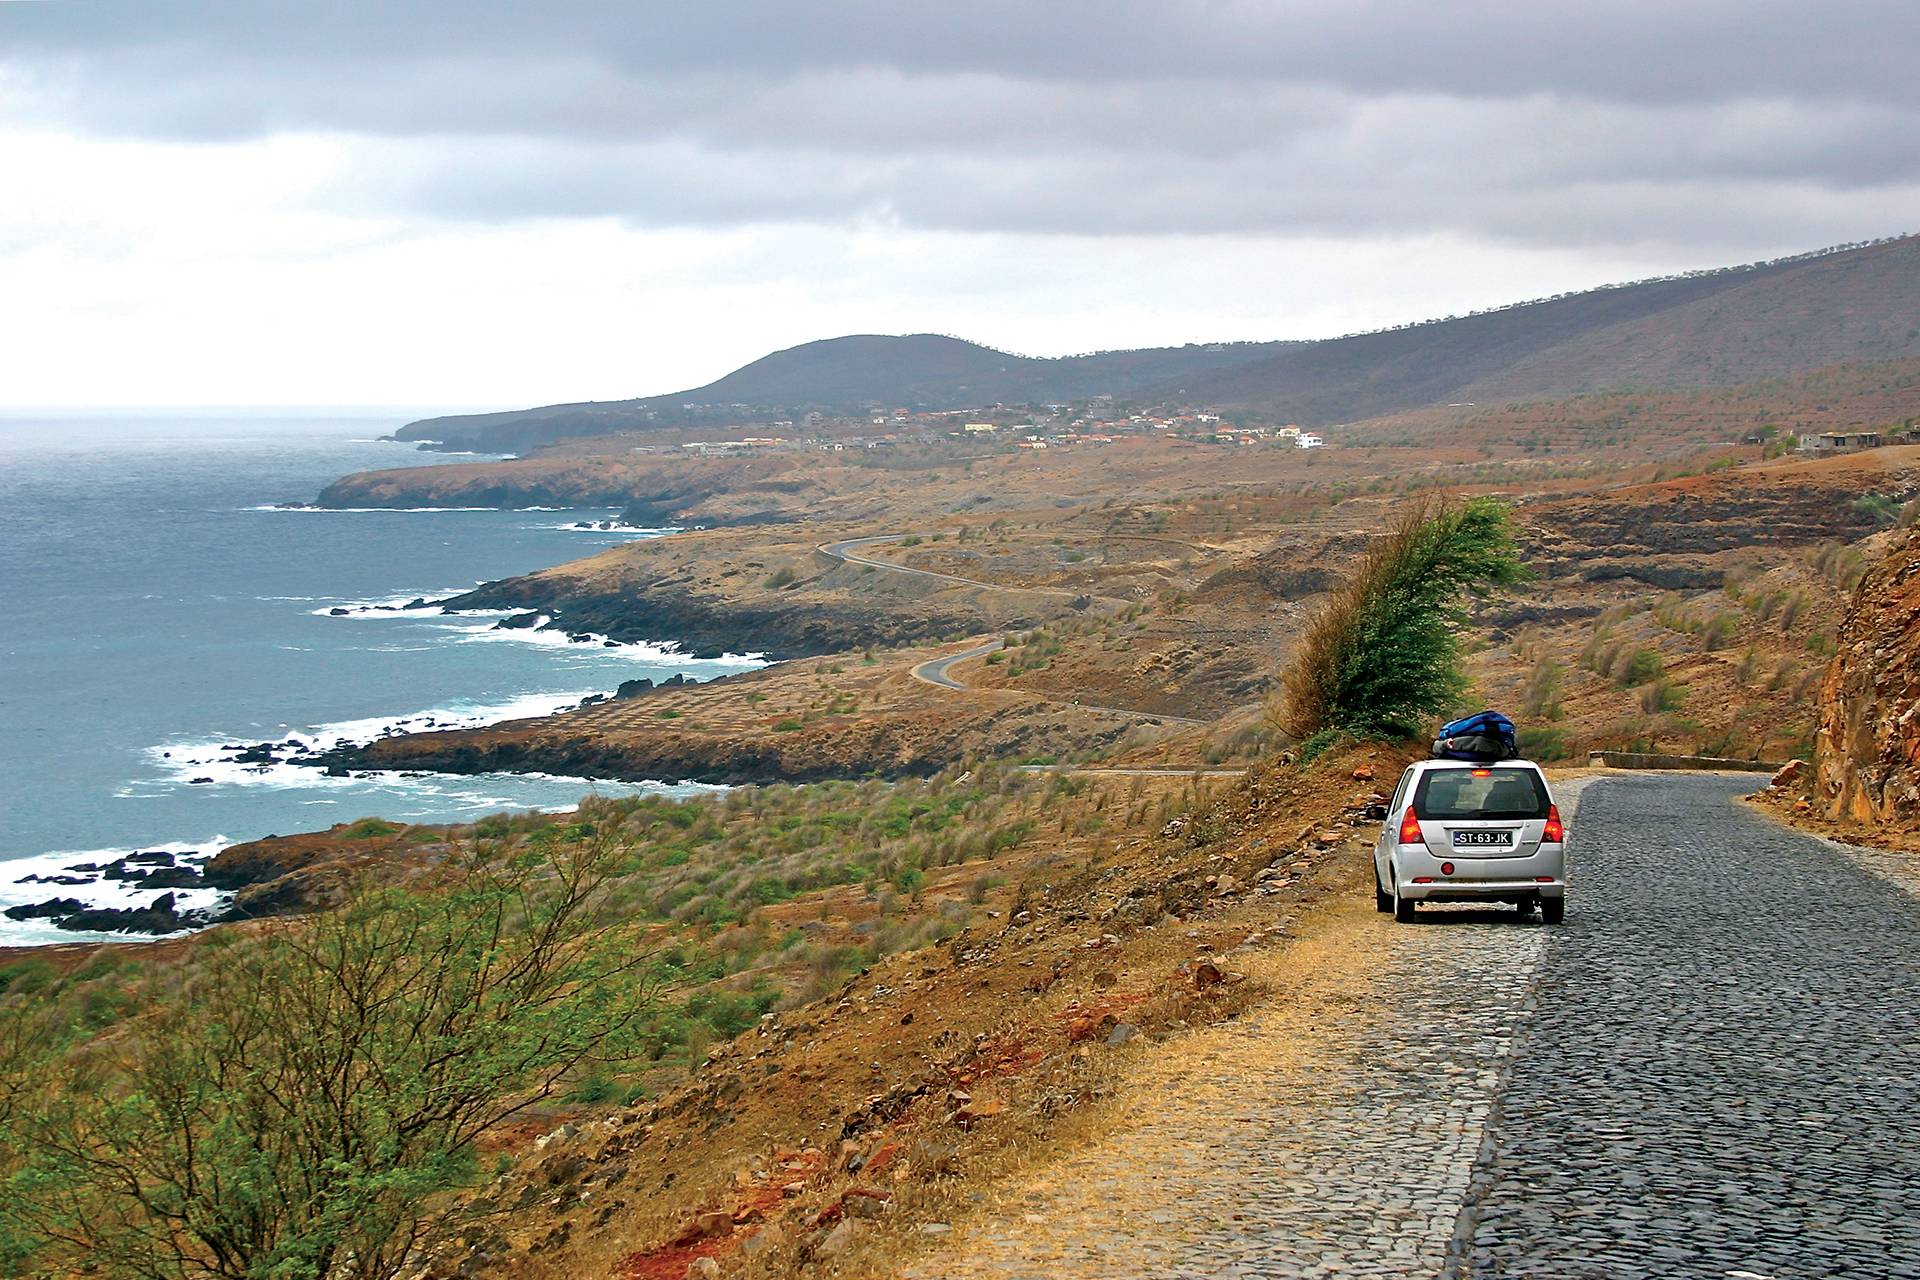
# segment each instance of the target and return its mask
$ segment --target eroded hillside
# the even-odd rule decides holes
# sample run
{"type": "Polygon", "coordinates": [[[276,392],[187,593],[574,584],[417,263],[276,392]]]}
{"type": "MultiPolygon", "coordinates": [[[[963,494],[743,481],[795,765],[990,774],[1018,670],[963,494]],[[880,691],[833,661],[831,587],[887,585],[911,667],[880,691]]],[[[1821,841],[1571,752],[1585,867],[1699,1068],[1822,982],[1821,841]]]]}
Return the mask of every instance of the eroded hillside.
{"type": "Polygon", "coordinates": [[[1849,604],[1839,633],[1837,653],[1821,685],[1810,802],[1818,816],[1881,836],[1897,835],[1910,842],[1920,838],[1920,539],[1908,532],[1866,573],[1849,604]]]}

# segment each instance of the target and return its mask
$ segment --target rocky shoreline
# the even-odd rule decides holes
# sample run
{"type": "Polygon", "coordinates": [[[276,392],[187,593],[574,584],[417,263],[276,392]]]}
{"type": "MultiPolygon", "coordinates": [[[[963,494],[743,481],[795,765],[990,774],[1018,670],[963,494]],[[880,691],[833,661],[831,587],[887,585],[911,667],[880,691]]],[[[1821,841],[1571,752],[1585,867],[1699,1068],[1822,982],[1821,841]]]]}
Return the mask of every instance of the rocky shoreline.
{"type": "Polygon", "coordinates": [[[517,616],[502,620],[501,627],[531,626],[560,631],[575,639],[602,639],[618,644],[657,642],[666,635],[692,658],[712,660],[749,651],[776,660],[821,656],[873,646],[900,647],[978,628],[979,618],[966,610],[928,610],[912,614],[880,609],[850,610],[841,615],[804,600],[757,603],[706,598],[674,590],[609,590],[570,585],[549,575],[537,574],[491,582],[436,604],[449,613],[512,610],[517,616]]]}
{"type": "Polygon", "coordinates": [[[219,855],[188,851],[151,850],[133,852],[105,863],[77,861],[52,874],[30,874],[13,881],[17,884],[41,884],[69,890],[110,883],[124,890],[161,890],[145,905],[119,907],[98,905],[68,893],[10,907],[0,914],[13,921],[46,920],[59,930],[80,933],[123,933],[162,936],[238,917],[231,907],[195,908],[181,906],[179,891],[206,890],[232,891],[244,887],[246,880],[219,865],[219,855]]]}
{"type": "Polygon", "coordinates": [[[142,851],[106,863],[78,862],[53,875],[25,876],[14,883],[39,883],[62,889],[46,899],[8,907],[3,914],[13,921],[44,920],[66,933],[127,934],[127,941],[147,941],[223,924],[310,912],[338,904],[355,878],[372,872],[383,878],[402,875],[442,855],[455,828],[398,824],[367,819],[289,836],[272,835],[226,847],[217,853],[142,851]],[[74,891],[106,881],[165,891],[146,903],[121,907],[92,904],[74,895],[74,891]],[[222,896],[206,907],[183,906],[180,893],[212,890],[222,896]]]}
{"type": "Polygon", "coordinates": [[[952,751],[938,734],[917,733],[915,726],[884,724],[851,727],[826,742],[816,735],[697,737],[664,731],[650,739],[626,735],[616,738],[551,726],[545,719],[510,722],[488,728],[399,735],[354,748],[327,753],[323,764],[331,770],[374,771],[415,770],[464,775],[523,772],[631,782],[666,780],[721,785],[759,785],[818,782],[850,777],[928,777],[953,762],[952,751]]]}

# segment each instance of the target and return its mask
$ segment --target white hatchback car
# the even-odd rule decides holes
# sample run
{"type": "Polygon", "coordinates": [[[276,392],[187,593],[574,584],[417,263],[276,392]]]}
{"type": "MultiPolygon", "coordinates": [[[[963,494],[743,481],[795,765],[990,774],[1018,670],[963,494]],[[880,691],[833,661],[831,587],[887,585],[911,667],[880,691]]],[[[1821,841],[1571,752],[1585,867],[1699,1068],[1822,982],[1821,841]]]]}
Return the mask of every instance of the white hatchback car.
{"type": "Polygon", "coordinates": [[[1418,761],[1406,770],[1383,814],[1383,827],[1374,852],[1377,910],[1392,911],[1399,922],[1412,921],[1417,902],[1512,902],[1526,914],[1537,904],[1546,923],[1559,925],[1564,917],[1566,882],[1566,830],[1542,771],[1528,760],[1509,760],[1483,764],[1436,759],[1418,761]]]}

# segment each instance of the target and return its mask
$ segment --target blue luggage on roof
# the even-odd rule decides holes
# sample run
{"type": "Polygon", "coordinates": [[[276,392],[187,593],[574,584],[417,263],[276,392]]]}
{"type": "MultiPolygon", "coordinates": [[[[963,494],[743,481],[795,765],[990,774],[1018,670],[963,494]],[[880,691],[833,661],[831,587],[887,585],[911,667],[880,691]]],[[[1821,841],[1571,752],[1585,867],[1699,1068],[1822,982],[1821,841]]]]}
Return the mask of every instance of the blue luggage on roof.
{"type": "Polygon", "coordinates": [[[1432,754],[1439,758],[1478,762],[1488,762],[1514,758],[1519,754],[1516,729],[1511,719],[1499,712],[1488,710],[1443,724],[1432,746],[1432,754]]]}

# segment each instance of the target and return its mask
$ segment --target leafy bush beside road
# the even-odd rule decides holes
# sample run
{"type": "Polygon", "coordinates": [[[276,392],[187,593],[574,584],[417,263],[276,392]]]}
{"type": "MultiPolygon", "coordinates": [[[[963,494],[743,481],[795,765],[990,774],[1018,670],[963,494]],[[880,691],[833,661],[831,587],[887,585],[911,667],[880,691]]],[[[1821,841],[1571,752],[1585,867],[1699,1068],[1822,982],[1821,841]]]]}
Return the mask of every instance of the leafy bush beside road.
{"type": "Polygon", "coordinates": [[[1523,581],[1528,575],[1519,555],[1510,507],[1491,498],[1476,498],[1457,505],[1443,498],[1421,498],[1406,505],[1391,531],[1373,541],[1361,562],[1310,623],[1283,681],[1281,729],[1301,740],[1330,729],[1360,736],[1418,736],[1432,718],[1454,709],[1465,687],[1456,632],[1464,622],[1466,597],[1523,581]]]}

